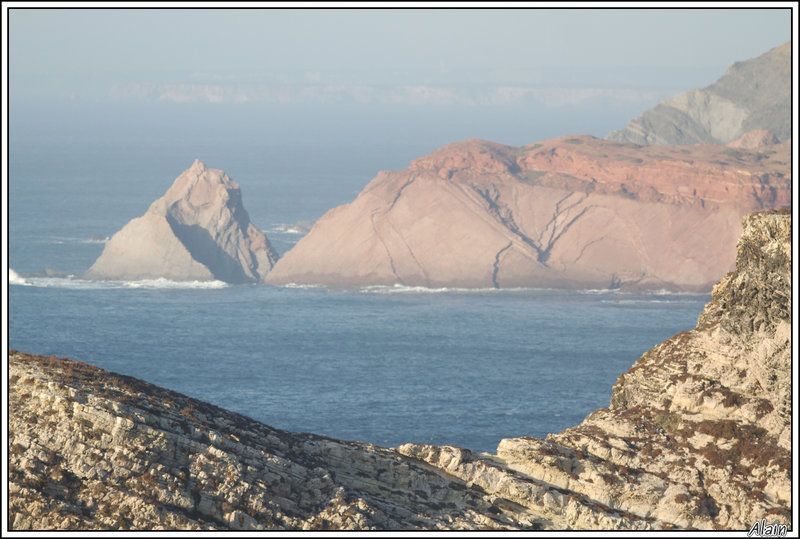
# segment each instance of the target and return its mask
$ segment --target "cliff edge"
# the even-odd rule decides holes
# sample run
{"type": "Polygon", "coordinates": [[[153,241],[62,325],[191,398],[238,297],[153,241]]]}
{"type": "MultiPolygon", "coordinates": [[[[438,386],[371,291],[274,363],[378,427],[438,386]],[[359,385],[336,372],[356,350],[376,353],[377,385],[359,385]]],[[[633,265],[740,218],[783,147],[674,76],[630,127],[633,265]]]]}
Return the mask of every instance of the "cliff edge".
{"type": "Polygon", "coordinates": [[[153,203],[143,216],[132,220],[110,238],[99,258],[81,277],[88,279],[103,280],[137,280],[163,278],[178,281],[205,280],[219,280],[231,283],[260,283],[273,266],[278,257],[263,232],[252,224],[243,205],[239,186],[222,171],[208,168],[197,159],[191,167],[182,173],[164,195],[153,203]]]}
{"type": "Polygon", "coordinates": [[[66,359],[9,352],[9,527],[14,530],[89,529],[708,529],[748,530],[758,521],[791,525],[791,215],[787,212],[768,212],[746,216],[737,249],[736,268],[718,284],[695,329],[676,335],[644,354],[614,385],[610,407],[593,412],[581,424],[544,439],[525,437],[502,440],[494,456],[455,447],[406,444],[394,449],[278,430],[157,386],[66,359]]]}

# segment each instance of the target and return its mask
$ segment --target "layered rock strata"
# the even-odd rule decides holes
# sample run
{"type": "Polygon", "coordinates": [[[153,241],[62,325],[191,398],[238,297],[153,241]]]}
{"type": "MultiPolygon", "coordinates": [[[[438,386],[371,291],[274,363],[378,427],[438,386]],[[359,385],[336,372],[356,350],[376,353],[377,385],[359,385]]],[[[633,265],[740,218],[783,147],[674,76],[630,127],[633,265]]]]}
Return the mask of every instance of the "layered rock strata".
{"type": "Polygon", "coordinates": [[[222,171],[208,168],[197,159],[193,165],[179,176],[164,196],[155,201],[143,216],[132,220],[109,239],[100,257],[84,274],[84,278],[102,280],[137,280],[163,278],[178,281],[205,280],[219,280],[231,283],[261,283],[278,258],[264,233],[252,224],[243,205],[239,186],[222,171]]]}
{"type": "Polygon", "coordinates": [[[381,172],[351,203],[332,209],[316,222],[310,233],[280,259],[265,281],[270,284],[317,284],[338,286],[393,285],[484,288],[519,287],[664,289],[706,292],[732,267],[741,218],[747,212],[790,205],[791,197],[790,144],[773,145],[751,150],[711,145],[684,147],[650,147],[606,141],[587,136],[569,136],[517,148],[478,140],[449,145],[419,159],[403,171],[381,172]]]}
{"type": "MultiPolygon", "coordinates": [[[[580,424],[542,440],[524,437],[503,440],[492,458],[478,459],[449,449],[408,444],[397,449],[402,453],[423,460],[501,497],[515,491],[518,500],[526,497],[519,475],[540,484],[561,489],[567,498],[588,499],[641,519],[654,527],[749,530],[755,522],[790,524],[792,483],[791,384],[791,221],[787,212],[747,216],[739,245],[736,269],[714,287],[712,299],[701,314],[695,329],[676,335],[645,353],[628,372],[621,375],[613,388],[610,408],[594,411],[580,424]]],[[[588,527],[579,511],[560,501],[569,526],[588,527]]]]}
{"type": "Polygon", "coordinates": [[[791,134],[791,52],[791,42],[786,42],[756,58],[734,63],[721,78],[709,86],[701,89],[695,89],[665,100],[628,123],[624,129],[610,133],[607,138],[614,141],[661,145],[686,145],[700,143],[712,143],[725,144],[754,129],[763,129],[772,132],[781,141],[786,142],[791,134]]]}
{"type": "Polygon", "coordinates": [[[791,524],[791,218],[787,211],[747,216],[734,270],[717,285],[694,330],[678,334],[644,354],[613,388],[610,408],[594,411],[581,424],[544,439],[524,437],[502,440],[494,456],[456,447],[406,444],[394,449],[276,430],[247,418],[149,384],[66,359],[9,352],[9,527],[15,529],[666,529],[683,528],[749,530],[755,522],[791,524]]]}

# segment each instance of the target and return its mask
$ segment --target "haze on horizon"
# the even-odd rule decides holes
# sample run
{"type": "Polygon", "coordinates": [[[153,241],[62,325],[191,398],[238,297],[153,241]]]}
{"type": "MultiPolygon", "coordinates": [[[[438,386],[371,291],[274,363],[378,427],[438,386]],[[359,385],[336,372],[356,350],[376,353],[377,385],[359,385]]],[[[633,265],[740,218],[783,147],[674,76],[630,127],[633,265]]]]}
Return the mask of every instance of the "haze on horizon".
{"type": "MultiPolygon", "coordinates": [[[[431,137],[431,145],[478,137],[520,144],[534,141],[522,124],[554,124],[565,133],[580,132],[601,136],[666,97],[714,82],[732,62],[755,57],[790,39],[791,9],[457,9],[15,9],[9,10],[9,104],[13,121],[10,136],[35,136],[57,117],[61,125],[94,125],[114,116],[116,126],[145,121],[178,122],[191,110],[223,117],[221,105],[244,104],[250,109],[233,111],[245,117],[262,115],[276,128],[274,135],[303,137],[308,130],[338,135],[336,129],[404,131],[409,141],[426,135],[415,125],[427,120],[448,128],[431,137]]],[[[268,136],[262,129],[252,136],[268,136]]]]}

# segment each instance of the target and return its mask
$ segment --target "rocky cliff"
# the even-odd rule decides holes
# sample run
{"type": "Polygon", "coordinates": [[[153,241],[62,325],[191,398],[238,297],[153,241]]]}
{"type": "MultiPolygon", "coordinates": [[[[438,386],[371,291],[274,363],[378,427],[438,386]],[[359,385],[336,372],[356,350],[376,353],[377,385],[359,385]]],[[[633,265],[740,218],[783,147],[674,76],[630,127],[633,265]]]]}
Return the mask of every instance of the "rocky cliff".
{"type": "Polygon", "coordinates": [[[791,134],[791,42],[787,42],[756,58],[734,63],[719,80],[705,88],[692,90],[665,100],[631,121],[624,129],[610,133],[607,138],[614,141],[661,145],[686,145],[704,142],[726,144],[752,129],[764,129],[770,131],[781,141],[787,141],[791,134]]]}
{"type": "Polygon", "coordinates": [[[436,287],[523,287],[664,289],[706,291],[732,266],[742,216],[747,212],[790,205],[791,179],[788,143],[750,149],[708,145],[681,147],[652,147],[607,141],[588,136],[569,136],[517,148],[478,140],[449,145],[413,162],[407,170],[379,173],[351,203],[330,210],[276,265],[265,281],[270,284],[401,285],[436,287]]]}
{"type": "Polygon", "coordinates": [[[9,352],[9,528],[14,529],[666,529],[683,528],[748,530],[756,522],[791,524],[791,215],[786,211],[747,216],[738,245],[735,270],[718,283],[695,329],[677,335],[644,354],[614,385],[610,408],[594,411],[581,424],[541,440],[527,437],[502,440],[493,456],[455,447],[406,444],[394,449],[276,430],[247,418],[149,384],[66,359],[9,352]]]}
{"type": "Polygon", "coordinates": [[[143,216],[132,220],[113,236],[106,244],[102,254],[83,276],[88,279],[109,280],[136,280],[162,278],[181,281],[190,280],[219,280],[231,283],[261,282],[278,258],[265,235],[252,224],[243,205],[239,186],[222,171],[208,168],[197,159],[193,165],[179,176],[164,196],[154,202],[143,216]]]}

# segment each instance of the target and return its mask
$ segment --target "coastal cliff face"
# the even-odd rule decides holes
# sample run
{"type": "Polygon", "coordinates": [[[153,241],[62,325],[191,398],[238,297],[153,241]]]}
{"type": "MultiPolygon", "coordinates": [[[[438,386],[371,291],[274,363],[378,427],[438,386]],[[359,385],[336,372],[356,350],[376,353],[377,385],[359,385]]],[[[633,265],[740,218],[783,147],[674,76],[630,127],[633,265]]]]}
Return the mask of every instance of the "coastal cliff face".
{"type": "Polygon", "coordinates": [[[83,276],[88,279],[107,280],[137,280],[163,278],[180,281],[195,280],[219,280],[231,283],[261,282],[278,258],[265,235],[252,224],[243,205],[239,186],[221,170],[209,169],[197,159],[193,165],[179,176],[164,196],[154,202],[143,216],[132,220],[107,242],[102,254],[83,276]]]}
{"type": "Polygon", "coordinates": [[[700,143],[712,143],[725,144],[754,129],[768,130],[784,143],[791,135],[791,42],[787,42],[756,58],[734,63],[722,77],[708,87],[693,90],[665,100],[631,121],[624,129],[610,133],[606,138],[615,141],[659,145],[686,145],[700,143]]]}
{"type": "Polygon", "coordinates": [[[350,203],[330,210],[276,265],[265,281],[270,284],[375,285],[488,288],[515,287],[659,289],[706,291],[732,266],[742,216],[748,212],[790,205],[789,143],[748,149],[708,145],[685,147],[650,147],[606,141],[587,136],[569,136],[517,148],[478,140],[449,145],[413,162],[405,171],[382,172],[350,203]]]}
{"type": "MultiPolygon", "coordinates": [[[[589,499],[634,516],[652,527],[747,530],[763,519],[788,525],[791,519],[791,219],[788,212],[751,215],[745,218],[735,269],[714,287],[712,300],[703,311],[695,329],[677,335],[648,351],[614,384],[610,408],[594,411],[581,424],[544,439],[520,438],[503,440],[494,459],[506,468],[580,498],[589,499]]],[[[416,445],[400,446],[401,453],[415,456],[501,496],[508,487],[497,481],[493,491],[487,466],[477,466],[464,459],[446,457],[441,449],[416,445]]],[[[563,511],[574,515],[569,526],[590,527],[574,507],[563,511]]]]}
{"type": "Polygon", "coordinates": [[[719,282],[695,329],[677,335],[645,353],[614,385],[610,408],[594,411],[581,424],[544,439],[524,437],[502,440],[495,455],[448,446],[406,444],[394,449],[276,430],[247,418],[149,384],[66,359],[9,351],[9,528],[14,529],[665,529],[682,528],[747,530],[760,520],[791,524],[791,215],[787,212],[766,212],[745,217],[734,270],[719,282]]]}

